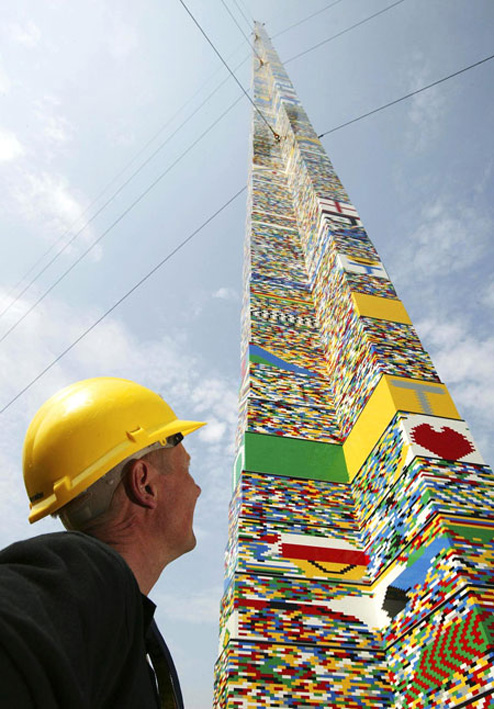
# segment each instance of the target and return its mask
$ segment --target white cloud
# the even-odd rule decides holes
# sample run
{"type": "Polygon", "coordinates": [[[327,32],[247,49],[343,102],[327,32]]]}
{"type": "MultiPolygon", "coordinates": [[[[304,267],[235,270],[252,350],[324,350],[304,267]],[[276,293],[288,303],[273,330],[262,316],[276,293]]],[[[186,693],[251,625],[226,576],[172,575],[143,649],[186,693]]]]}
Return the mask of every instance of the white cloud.
{"type": "Polygon", "coordinates": [[[226,423],[214,419],[208,421],[208,425],[204,428],[199,431],[199,436],[202,441],[210,443],[217,443],[221,441],[224,437],[226,430],[226,423]]]}
{"type": "MultiPolygon", "coordinates": [[[[446,107],[446,99],[441,87],[435,87],[413,96],[410,100],[408,115],[413,126],[409,132],[408,138],[415,151],[423,150],[431,140],[435,138],[440,130],[442,121],[446,107]]],[[[431,83],[431,74],[427,66],[423,66],[424,57],[418,53],[412,60],[412,67],[410,71],[410,93],[431,83]],[[416,68],[419,63],[421,68],[416,68]]]]}
{"type": "Polygon", "coordinates": [[[0,130],[0,162],[10,162],[23,155],[25,151],[21,143],[13,133],[4,130],[0,130]]]}
{"type": "Polygon", "coordinates": [[[28,48],[33,48],[38,44],[41,38],[41,32],[38,26],[31,20],[29,20],[23,24],[17,23],[11,23],[9,27],[9,35],[12,40],[28,48]]]}
{"type": "Polygon", "coordinates": [[[494,225],[491,219],[483,215],[470,204],[451,203],[439,196],[435,201],[423,206],[419,227],[407,238],[402,255],[402,262],[407,264],[407,271],[413,278],[447,274],[464,270],[476,262],[481,258],[490,242],[492,232],[494,225]]]}
{"type": "Polygon", "coordinates": [[[165,593],[160,591],[153,593],[153,598],[159,607],[163,616],[168,617],[176,621],[183,621],[193,623],[212,623],[217,625],[222,591],[221,587],[213,587],[198,592],[176,595],[165,593]]]}
{"type": "Polygon", "coordinates": [[[490,308],[494,309],[494,282],[488,284],[484,291],[481,295],[481,302],[486,306],[490,308]]]}
{"type": "Polygon", "coordinates": [[[494,365],[494,335],[481,339],[477,337],[464,325],[458,321],[447,323],[439,323],[432,321],[426,321],[419,324],[420,332],[429,340],[436,352],[434,359],[442,377],[451,382],[484,381],[493,375],[494,365]]]}
{"type": "Polygon", "coordinates": [[[487,164],[484,169],[480,175],[480,179],[474,187],[475,193],[481,195],[484,193],[490,182],[494,166],[494,161],[491,159],[487,164]]]}
{"type": "Polygon", "coordinates": [[[222,379],[210,377],[199,382],[195,388],[192,399],[195,410],[199,413],[208,411],[215,416],[220,421],[225,421],[230,425],[236,426],[238,395],[228,382],[222,379]]]}
{"type": "Polygon", "coordinates": [[[69,120],[59,112],[60,102],[55,96],[46,96],[36,104],[34,114],[39,121],[41,132],[50,143],[60,145],[68,142],[73,139],[74,129],[69,120]]]}
{"type": "MultiPolygon", "coordinates": [[[[21,216],[26,220],[35,224],[48,240],[55,241],[68,231],[75,235],[78,222],[82,225],[82,220],[85,207],[82,196],[75,191],[69,184],[68,180],[63,176],[48,172],[25,171],[17,177],[12,187],[13,196],[21,216]]],[[[95,236],[92,227],[87,227],[81,234],[81,240],[93,242],[95,236]]],[[[92,251],[93,258],[97,258],[102,254],[99,247],[92,251]]],[[[73,247],[69,247],[67,253],[73,252],[73,247]]]]}
{"type": "Polygon", "coordinates": [[[417,323],[417,330],[431,355],[441,379],[448,387],[459,410],[460,415],[472,426],[482,453],[489,459],[493,449],[491,437],[493,420],[492,405],[494,398],[494,337],[491,333],[480,335],[476,333],[462,321],[456,320],[445,323],[429,319],[417,323]]]}
{"type": "Polygon", "coordinates": [[[2,65],[0,56],[0,94],[6,94],[10,91],[11,85],[11,81],[5,70],[2,65]]]}
{"type": "Polygon", "coordinates": [[[238,300],[238,294],[236,290],[232,288],[222,287],[213,293],[212,297],[218,299],[225,300],[229,301],[238,300]]]}
{"type": "Polygon", "coordinates": [[[135,134],[129,127],[122,123],[120,126],[110,126],[109,137],[113,145],[120,146],[128,147],[133,145],[136,143],[136,139],[135,134]]]}
{"type": "Polygon", "coordinates": [[[109,29],[107,42],[110,54],[116,59],[120,60],[124,59],[138,47],[138,35],[134,28],[121,22],[123,21],[118,20],[114,22],[113,27],[109,29]]]}

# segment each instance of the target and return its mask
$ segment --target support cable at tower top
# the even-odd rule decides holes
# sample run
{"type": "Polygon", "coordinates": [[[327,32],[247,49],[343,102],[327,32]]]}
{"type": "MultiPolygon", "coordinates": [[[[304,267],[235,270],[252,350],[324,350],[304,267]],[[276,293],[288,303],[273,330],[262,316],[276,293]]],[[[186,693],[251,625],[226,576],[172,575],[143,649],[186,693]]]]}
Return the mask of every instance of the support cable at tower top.
{"type": "Polygon", "coordinates": [[[4,413],[11,405],[27,391],[94,329],[123,302],[152,276],[167,262],[220,214],[242,194],[246,191],[247,186],[245,185],[225,202],[196,229],[184,239],[128,290],[109,308],[68,346],[6,404],[0,410],[0,414],[4,413]]]}
{"type": "Polygon", "coordinates": [[[262,59],[257,52],[254,45],[252,44],[249,38],[245,33],[235,17],[224,0],[221,0],[221,2],[235,24],[248,44],[259,61],[262,63],[262,59]]]}
{"type": "MultiPolygon", "coordinates": [[[[233,0],[234,3],[237,8],[245,20],[250,29],[251,25],[251,22],[254,23],[254,19],[251,14],[251,20],[249,20],[245,14],[240,6],[239,2],[237,0],[233,0]]],[[[248,9],[245,5],[242,0],[242,4],[243,4],[246,11],[250,14],[249,10],[248,9]]]]}
{"type": "Polygon", "coordinates": [[[468,71],[490,60],[494,59],[494,55],[491,55],[451,74],[421,88],[407,94],[399,98],[348,121],[318,135],[319,139],[338,130],[361,120],[378,112],[407,99],[412,97],[417,94],[436,86],[452,78],[468,71]]]}
{"type": "Polygon", "coordinates": [[[295,55],[284,61],[283,63],[287,64],[292,61],[299,58],[312,51],[362,25],[374,18],[385,13],[389,10],[404,2],[406,0],[397,0],[397,1],[366,18],[343,30],[330,37],[295,55]]]}
{"type": "Polygon", "coordinates": [[[184,0],[178,0],[182,5],[214,51],[231,75],[244,94],[267,126],[273,135],[274,139],[278,142],[281,138],[272,127],[246,90],[236,76],[221,54],[187,6],[184,0]]]}

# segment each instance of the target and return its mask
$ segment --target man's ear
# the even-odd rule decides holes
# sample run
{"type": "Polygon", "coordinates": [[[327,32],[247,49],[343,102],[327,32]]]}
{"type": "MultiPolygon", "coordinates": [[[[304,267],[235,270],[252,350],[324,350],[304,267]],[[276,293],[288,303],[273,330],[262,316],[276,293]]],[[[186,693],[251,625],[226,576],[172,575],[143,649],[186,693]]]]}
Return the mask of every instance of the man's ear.
{"type": "Polygon", "coordinates": [[[128,496],[135,504],[151,509],[155,508],[157,504],[157,487],[155,483],[156,479],[158,473],[152,464],[147,459],[140,459],[131,462],[125,478],[125,483],[128,496]]]}

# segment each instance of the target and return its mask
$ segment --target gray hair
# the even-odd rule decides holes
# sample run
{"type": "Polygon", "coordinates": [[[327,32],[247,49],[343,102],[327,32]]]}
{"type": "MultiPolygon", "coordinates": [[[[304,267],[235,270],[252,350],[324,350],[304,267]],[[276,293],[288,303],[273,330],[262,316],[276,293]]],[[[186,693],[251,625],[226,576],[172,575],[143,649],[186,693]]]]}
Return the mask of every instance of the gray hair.
{"type": "Polygon", "coordinates": [[[157,442],[124,459],[84,491],[52,515],[54,517],[59,517],[66,529],[82,531],[92,522],[109,511],[115,491],[122,480],[126,467],[133,461],[139,460],[155,450],[172,447],[170,445],[157,442]]]}

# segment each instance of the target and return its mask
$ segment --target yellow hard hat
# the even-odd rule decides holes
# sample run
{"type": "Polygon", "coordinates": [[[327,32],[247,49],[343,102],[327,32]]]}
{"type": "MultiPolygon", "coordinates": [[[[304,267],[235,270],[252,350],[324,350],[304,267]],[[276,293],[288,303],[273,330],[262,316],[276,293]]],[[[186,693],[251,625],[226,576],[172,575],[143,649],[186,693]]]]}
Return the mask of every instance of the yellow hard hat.
{"type": "Polygon", "coordinates": [[[145,387],[128,380],[109,377],[100,377],[80,381],[62,389],[44,403],[33,418],[25,437],[23,452],[23,474],[30,505],[29,522],[34,522],[64,506],[124,459],[157,442],[165,444],[168,437],[178,433],[185,435],[204,425],[203,422],[180,420],[162,397],[145,387]]]}

